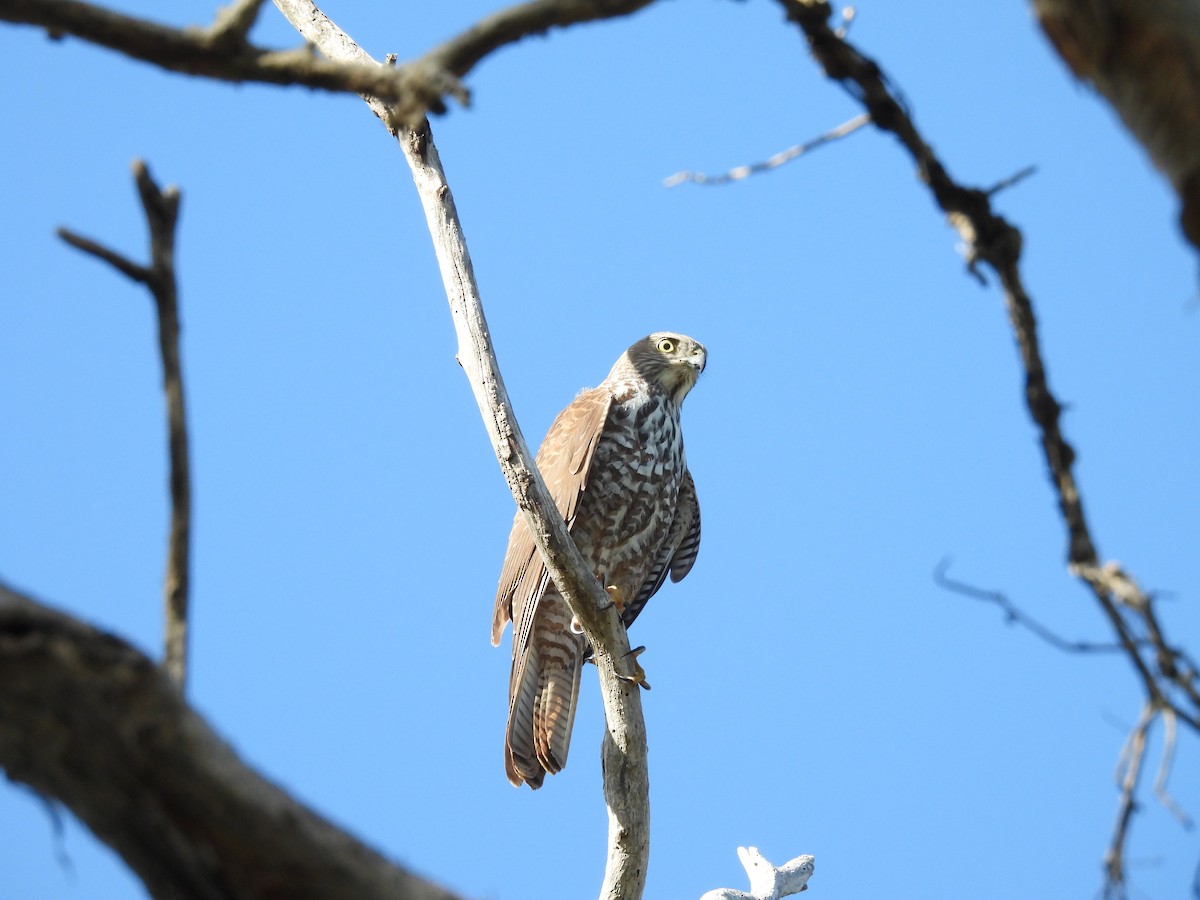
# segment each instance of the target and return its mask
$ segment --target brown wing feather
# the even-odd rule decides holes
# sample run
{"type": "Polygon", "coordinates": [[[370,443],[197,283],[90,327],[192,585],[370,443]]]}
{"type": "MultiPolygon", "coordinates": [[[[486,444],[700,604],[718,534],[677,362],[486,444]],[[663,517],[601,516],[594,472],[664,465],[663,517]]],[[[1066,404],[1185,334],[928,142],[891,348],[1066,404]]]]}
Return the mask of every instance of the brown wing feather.
{"type": "Polygon", "coordinates": [[[701,518],[698,498],[690,471],[685,470],[684,476],[681,486],[677,510],[677,517],[683,537],[674,552],[670,564],[670,577],[673,582],[679,582],[690,572],[698,555],[701,537],[701,518]]]}
{"type": "MultiPolygon", "coordinates": [[[[612,395],[603,387],[582,391],[554,420],[537,454],[536,464],[558,508],[570,529],[586,482],[595,448],[604,427],[612,401],[612,395]]],[[[513,620],[522,632],[514,642],[514,660],[527,640],[535,600],[545,588],[547,575],[525,521],[519,511],[514,520],[497,590],[492,626],[492,644],[498,646],[506,623],[513,620]]]]}

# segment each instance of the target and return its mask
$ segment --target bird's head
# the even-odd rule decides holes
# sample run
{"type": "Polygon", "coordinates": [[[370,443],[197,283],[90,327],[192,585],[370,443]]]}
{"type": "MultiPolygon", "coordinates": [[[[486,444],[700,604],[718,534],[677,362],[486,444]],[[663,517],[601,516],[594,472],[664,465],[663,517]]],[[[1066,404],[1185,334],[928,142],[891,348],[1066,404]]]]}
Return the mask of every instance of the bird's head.
{"type": "Polygon", "coordinates": [[[681,403],[688,392],[694,385],[706,364],[707,351],[703,345],[687,336],[671,332],[656,332],[636,342],[627,350],[618,366],[627,361],[641,378],[667,392],[677,403],[681,403]]]}

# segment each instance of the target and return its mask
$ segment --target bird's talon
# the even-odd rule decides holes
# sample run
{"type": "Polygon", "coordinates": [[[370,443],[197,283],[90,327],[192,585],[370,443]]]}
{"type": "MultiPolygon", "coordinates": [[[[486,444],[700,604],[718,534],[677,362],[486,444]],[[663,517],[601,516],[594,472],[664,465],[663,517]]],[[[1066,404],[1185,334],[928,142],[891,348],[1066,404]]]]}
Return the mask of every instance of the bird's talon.
{"type": "Polygon", "coordinates": [[[644,669],[637,661],[637,657],[641,655],[646,650],[645,646],[640,646],[629,651],[624,657],[629,660],[632,672],[626,675],[617,674],[621,680],[629,682],[638,686],[645,690],[650,690],[651,686],[646,679],[646,675],[644,669]]]}
{"type": "Polygon", "coordinates": [[[618,613],[624,613],[625,603],[623,595],[619,587],[611,585],[604,588],[606,592],[609,596],[611,601],[607,606],[602,607],[602,611],[606,611],[611,608],[616,607],[618,613]]]}

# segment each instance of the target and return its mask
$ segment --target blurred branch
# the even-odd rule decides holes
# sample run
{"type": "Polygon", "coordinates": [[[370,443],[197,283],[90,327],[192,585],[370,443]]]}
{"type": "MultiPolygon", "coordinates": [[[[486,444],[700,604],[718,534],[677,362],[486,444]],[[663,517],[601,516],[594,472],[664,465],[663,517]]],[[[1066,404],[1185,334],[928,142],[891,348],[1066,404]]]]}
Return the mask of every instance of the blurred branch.
{"type": "Polygon", "coordinates": [[[1044,33],[1076,77],[1090,84],[1108,101],[1157,166],[1168,177],[1181,202],[1180,223],[1189,242],[1200,250],[1200,116],[1200,78],[1195,63],[1200,54],[1200,1],[1185,0],[1032,0],[1033,9],[1044,33]]]}
{"type": "MultiPolygon", "coordinates": [[[[1152,597],[1140,589],[1135,580],[1114,561],[1100,562],[1072,468],[1076,455],[1060,429],[1061,405],[1050,389],[1041,350],[1032,300],[1024,287],[1019,264],[1022,245],[1021,232],[991,209],[991,191],[966,187],[954,181],[920,132],[880,68],[830,27],[831,5],[825,0],[778,0],[788,19],[801,29],[813,56],[829,78],[841,84],[864,108],[877,128],[894,135],[917,164],[918,175],[963,241],[969,271],[983,281],[980,265],[988,266],[999,280],[1025,372],[1025,401],[1035,424],[1067,534],[1067,558],[1070,571],[1086,585],[1115,632],[1118,643],[1142,685],[1150,721],[1168,711],[1200,734],[1200,685],[1196,666],[1188,654],[1167,640],[1156,617],[1152,597]]],[[[1109,857],[1116,863],[1107,867],[1109,889],[1123,890],[1122,850],[1135,804],[1130,793],[1129,803],[1122,803],[1119,828],[1109,857]]],[[[1127,769],[1125,783],[1135,792],[1137,768],[1127,769]]]]}
{"type": "Polygon", "coordinates": [[[1120,798],[1113,836],[1104,860],[1106,879],[1103,896],[1112,900],[1122,900],[1126,896],[1125,883],[1125,849],[1132,817],[1138,806],[1136,795],[1146,748],[1148,731],[1156,716],[1156,710],[1148,703],[1143,709],[1138,721],[1127,737],[1119,758],[1116,778],[1120,791],[1120,798]]]}
{"type": "Polygon", "coordinates": [[[0,764],[7,776],[65,804],[124,859],[154,897],[193,900],[282,897],[302,900],[353,896],[357,900],[455,900],[454,895],[403,870],[301,804],[247,766],[184,701],[176,685],[152,661],[124,641],[38,603],[0,584],[0,764]]]}
{"type": "MultiPolygon", "coordinates": [[[[565,523],[543,481],[520,430],[495,357],[473,268],[454,201],[427,122],[412,130],[393,124],[390,128],[408,162],[426,216],[458,340],[458,360],[466,374],[503,473],[550,574],[595,652],[607,724],[602,751],[604,792],[609,814],[609,840],[605,876],[600,896],[636,900],[643,894],[649,849],[647,743],[639,689],[621,677],[630,648],[618,612],[573,543],[565,523]]],[[[366,61],[371,58],[309,0],[274,0],[299,33],[326,54],[343,60],[366,61]]],[[[370,106],[386,123],[396,123],[394,112],[376,99],[367,98],[370,106]]]]}
{"type": "Polygon", "coordinates": [[[532,0],[502,10],[485,17],[455,37],[434,48],[416,61],[416,65],[441,70],[460,77],[466,74],[485,57],[501,47],[533,35],[543,34],[553,27],[565,27],[589,21],[627,16],[649,5],[654,0],[532,0]]]}
{"type": "Polygon", "coordinates": [[[249,32],[257,20],[265,0],[237,0],[227,6],[218,9],[210,31],[213,43],[219,45],[237,46],[246,42],[249,32]]]}
{"type": "MultiPolygon", "coordinates": [[[[483,59],[499,48],[556,27],[630,15],[654,0],[534,0],[491,14],[416,60],[396,66],[381,67],[367,55],[333,61],[315,58],[309,46],[280,52],[251,45],[246,38],[256,19],[263,0],[239,0],[219,10],[210,27],[173,28],[77,0],[0,0],[0,21],[44,27],[55,40],[70,35],[175,72],[227,81],[291,85],[377,97],[387,104],[388,122],[416,129],[428,112],[445,113],[447,96],[467,105],[471,97],[460,80],[483,59]]],[[[314,33],[324,27],[314,24],[314,33]]]]}
{"type": "Polygon", "coordinates": [[[1112,643],[1106,644],[1082,641],[1071,641],[1057,634],[1018,608],[1003,593],[979,588],[951,578],[947,574],[951,563],[948,558],[940,561],[934,572],[935,583],[949,591],[997,605],[1002,609],[1008,623],[1021,625],[1044,641],[1057,649],[1071,653],[1099,653],[1124,652],[1123,645],[1112,643]]]}
{"type": "Polygon", "coordinates": [[[1164,744],[1159,768],[1155,778],[1154,792],[1157,799],[1177,820],[1185,828],[1190,829],[1193,825],[1192,819],[1176,802],[1167,790],[1167,783],[1173,763],[1177,737],[1177,717],[1173,710],[1167,709],[1161,713],[1164,725],[1164,744]]]}
{"type": "Polygon", "coordinates": [[[989,197],[993,197],[1001,192],[1010,188],[1018,184],[1036,173],[1036,166],[1029,165],[1023,168],[1012,175],[998,182],[984,191],[989,197]]]}
{"type": "Polygon", "coordinates": [[[259,3],[240,2],[220,13],[211,27],[173,28],[76,0],[0,0],[0,20],[45,28],[57,40],[68,34],[174,72],[232,82],[255,82],[282,85],[298,85],[335,92],[366,93],[392,99],[428,100],[428,87],[407,71],[366,65],[349,65],[317,59],[307,47],[283,51],[272,51],[249,44],[245,38],[259,3]]]}
{"type": "Polygon", "coordinates": [[[141,159],[132,164],[135,180],[150,232],[151,262],[149,266],[141,266],[89,239],[79,236],[64,228],[57,229],[59,236],[70,245],[105,262],[130,278],[147,286],[153,297],[157,313],[159,349],[163,367],[163,381],[168,421],[169,481],[172,512],[164,590],[165,610],[165,639],[164,668],[182,690],[187,677],[191,497],[189,451],[179,339],[180,330],[173,248],[181,193],[172,185],[160,190],[141,159]]]}
{"type": "Polygon", "coordinates": [[[751,175],[771,170],[786,164],[812,150],[853,133],[870,122],[870,117],[866,113],[860,115],[805,143],[796,145],[773,155],[764,161],[737,167],[721,174],[711,175],[685,170],[670,176],[664,180],[664,186],[670,188],[686,182],[690,182],[703,185],[722,185],[747,178],[751,175]]]}

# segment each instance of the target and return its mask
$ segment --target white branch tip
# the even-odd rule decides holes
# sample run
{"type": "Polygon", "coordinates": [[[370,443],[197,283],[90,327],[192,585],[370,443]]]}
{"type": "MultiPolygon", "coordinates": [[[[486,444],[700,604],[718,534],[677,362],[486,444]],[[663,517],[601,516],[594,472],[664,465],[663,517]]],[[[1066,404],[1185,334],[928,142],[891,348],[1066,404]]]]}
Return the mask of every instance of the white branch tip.
{"type": "Polygon", "coordinates": [[[778,867],[773,866],[755,847],[738,847],[738,855],[747,873],[750,883],[750,892],[724,888],[712,890],[703,895],[699,900],[775,900],[807,890],[807,883],[815,869],[815,858],[811,855],[801,855],[778,867]]]}

